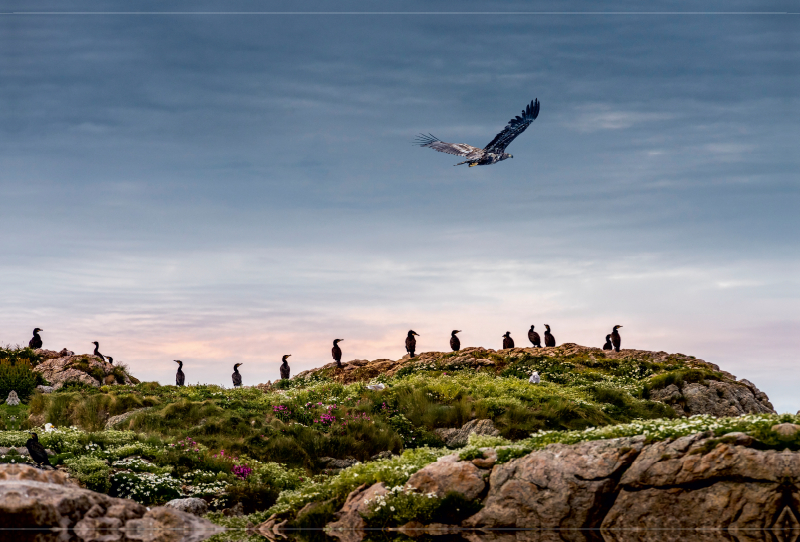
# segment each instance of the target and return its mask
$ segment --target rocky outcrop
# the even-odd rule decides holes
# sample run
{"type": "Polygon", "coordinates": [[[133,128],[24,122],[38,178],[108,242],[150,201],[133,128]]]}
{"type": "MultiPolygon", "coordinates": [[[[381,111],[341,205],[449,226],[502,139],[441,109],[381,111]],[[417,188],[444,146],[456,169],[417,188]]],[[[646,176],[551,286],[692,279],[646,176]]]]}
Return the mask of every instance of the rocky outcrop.
{"type": "Polygon", "coordinates": [[[94,387],[98,387],[104,384],[133,384],[139,382],[123,372],[122,382],[113,373],[115,366],[92,355],[81,355],[77,356],[72,352],[65,349],[59,352],[42,349],[38,349],[34,352],[39,355],[42,360],[33,370],[40,373],[52,386],[53,390],[57,390],[68,382],[79,382],[94,387]]]}
{"type": "Polygon", "coordinates": [[[459,447],[467,445],[470,434],[495,436],[499,436],[499,432],[492,421],[488,419],[476,419],[468,422],[460,428],[442,428],[434,429],[434,433],[442,439],[448,447],[459,447]]]}
{"type": "Polygon", "coordinates": [[[164,506],[198,516],[202,516],[208,512],[208,504],[205,500],[198,498],[182,498],[178,499],[174,499],[164,504],[164,506]]]}
{"type": "MultiPolygon", "coordinates": [[[[389,491],[383,483],[378,483],[371,486],[361,485],[349,494],[342,508],[336,515],[335,521],[330,523],[326,526],[326,532],[330,535],[338,538],[343,542],[353,542],[363,539],[366,524],[362,516],[369,509],[369,502],[379,496],[386,495],[389,491]]],[[[259,531],[264,532],[260,527],[259,531]]]]}
{"type": "Polygon", "coordinates": [[[708,414],[718,417],[740,416],[746,414],[769,413],[775,413],[774,409],[767,396],[748,381],[730,382],[708,380],[702,383],[683,383],[679,386],[673,383],[664,388],[650,391],[651,400],[659,401],[669,405],[680,415],[685,416],[700,414],[708,414]]]}
{"type": "Polygon", "coordinates": [[[206,520],[172,508],[158,507],[149,509],[131,500],[115,498],[78,487],[61,471],[42,470],[26,465],[0,465],[0,529],[11,528],[47,529],[54,527],[70,530],[82,540],[154,541],[199,541],[220,532],[220,528],[206,520]]]}
{"type": "Polygon", "coordinates": [[[450,492],[458,493],[469,500],[475,499],[482,494],[486,486],[484,477],[489,471],[483,471],[471,462],[457,460],[458,456],[454,454],[440,458],[436,462],[426,466],[411,476],[406,485],[424,494],[433,493],[439,498],[443,498],[450,492]]]}
{"type": "MultiPolygon", "coordinates": [[[[526,355],[548,358],[571,363],[579,370],[583,369],[582,364],[606,360],[622,362],[632,361],[668,364],[690,369],[702,369],[718,373],[720,380],[710,380],[700,383],[689,383],[679,386],[673,385],[651,391],[650,398],[670,405],[680,415],[708,414],[716,416],[735,416],[745,414],[776,413],[767,396],[748,380],[739,380],[733,375],[721,369],[718,365],[683,354],[627,349],[616,352],[566,343],[558,347],[534,348],[517,348],[497,350],[474,347],[465,348],[457,352],[424,352],[413,358],[406,356],[398,360],[380,359],[372,361],[354,360],[344,363],[342,369],[338,369],[334,363],[300,373],[292,378],[301,378],[321,374],[343,383],[368,381],[382,375],[392,376],[403,370],[436,367],[446,372],[450,369],[481,369],[499,372],[506,366],[508,361],[526,355]]],[[[447,444],[456,447],[462,444],[447,444]]],[[[436,431],[454,431],[458,429],[436,431]]]]}

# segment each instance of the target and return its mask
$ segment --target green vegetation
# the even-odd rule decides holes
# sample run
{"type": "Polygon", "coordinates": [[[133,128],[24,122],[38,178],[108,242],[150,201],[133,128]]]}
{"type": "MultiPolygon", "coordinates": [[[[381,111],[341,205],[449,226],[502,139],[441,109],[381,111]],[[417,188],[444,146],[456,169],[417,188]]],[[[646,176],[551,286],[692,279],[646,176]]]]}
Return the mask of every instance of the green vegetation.
{"type": "MultiPolygon", "coordinates": [[[[403,485],[414,472],[449,452],[435,430],[460,426],[473,419],[491,419],[501,435],[494,437],[471,435],[469,445],[459,452],[465,460],[482,456],[484,447],[495,448],[502,463],[554,442],[570,443],[642,434],[653,440],[708,430],[720,435],[733,431],[747,431],[765,447],[800,449],[800,439],[782,437],[769,430],[778,417],[755,416],[724,420],[708,417],[676,419],[671,407],[649,400],[650,391],[674,384],[724,378],[719,374],[694,364],[685,356],[665,360],[607,358],[599,352],[556,355],[522,351],[510,356],[484,350],[415,358],[391,375],[363,366],[345,373],[328,368],[265,388],[228,389],[213,385],[178,387],[149,382],[132,386],[104,385],[99,388],[73,383],[47,395],[30,390],[19,407],[0,406],[0,446],[23,446],[29,429],[37,426],[42,444],[56,453],[50,462],[63,465],[84,486],[152,506],[177,497],[196,496],[209,501],[212,521],[234,528],[259,523],[274,513],[294,527],[322,526],[330,521],[349,493],[360,485],[384,482],[392,492],[373,503],[365,520],[374,527],[398,526],[413,518],[425,522],[453,522],[474,513],[476,505],[451,494],[443,499],[404,490],[403,485]],[[322,457],[356,461],[344,470],[327,469],[322,457]],[[241,501],[247,517],[227,517],[221,511],[241,501]],[[126,413],[132,414],[110,430],[105,429],[111,417],[126,413]],[[533,370],[541,374],[542,382],[534,386],[527,381],[533,370]],[[383,390],[368,389],[367,384],[385,383],[383,390]],[[43,423],[54,424],[56,431],[44,431],[43,423]],[[12,416],[20,425],[8,425],[12,416]]],[[[29,375],[38,361],[29,349],[0,349],[0,392],[14,370],[29,375]]],[[[72,366],[91,373],[89,358],[78,357],[72,366]]],[[[13,450],[1,462],[29,462],[13,450]]],[[[114,381],[124,382],[125,367],[117,367],[114,381]]]]}
{"type": "Polygon", "coordinates": [[[33,367],[39,363],[39,357],[29,348],[22,349],[0,348],[0,402],[4,402],[10,391],[15,390],[22,401],[27,401],[33,393],[37,385],[46,383],[39,373],[33,371],[33,367]]]}

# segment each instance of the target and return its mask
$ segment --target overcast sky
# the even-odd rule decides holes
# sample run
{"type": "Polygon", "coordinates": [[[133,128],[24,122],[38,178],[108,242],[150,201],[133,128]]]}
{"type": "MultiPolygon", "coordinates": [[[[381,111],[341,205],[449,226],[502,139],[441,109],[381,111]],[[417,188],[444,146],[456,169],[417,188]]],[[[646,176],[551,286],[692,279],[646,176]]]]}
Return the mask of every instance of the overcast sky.
{"type": "Polygon", "coordinates": [[[680,352],[713,362],[766,391],[779,411],[799,410],[800,299],[798,101],[800,65],[798,19],[790,2],[666,2],[647,4],[651,14],[620,13],[642,9],[632,2],[602,3],[604,14],[580,13],[576,2],[264,2],[129,2],[121,15],[119,2],[70,2],[68,15],[62,2],[2,2],[3,11],[24,10],[29,14],[0,15],[0,343],[27,344],[32,327],[41,327],[46,348],[91,352],[93,340],[141,379],[173,383],[176,357],[185,360],[186,381],[229,384],[233,363],[241,361],[245,385],[276,379],[281,355],[290,353],[294,372],[328,363],[332,338],[343,338],[344,359],[402,357],[407,329],[417,330],[419,351],[446,350],[451,329],[462,329],[462,344],[499,348],[506,330],[523,346],[528,326],[550,324],[558,341],[600,346],[613,325],[622,324],[623,347],[680,352]],[[539,118],[507,148],[514,158],[488,167],[452,167],[460,158],[411,146],[417,132],[482,147],[535,97],[542,103],[539,118]]]}

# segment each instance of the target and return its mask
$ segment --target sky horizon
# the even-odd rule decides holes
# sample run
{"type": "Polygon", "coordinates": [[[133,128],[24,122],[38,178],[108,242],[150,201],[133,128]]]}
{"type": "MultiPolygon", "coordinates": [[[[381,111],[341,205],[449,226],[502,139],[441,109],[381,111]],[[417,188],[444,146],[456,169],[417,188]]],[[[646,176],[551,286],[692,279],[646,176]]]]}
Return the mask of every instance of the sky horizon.
{"type": "Polygon", "coordinates": [[[183,359],[187,381],[229,385],[233,364],[240,361],[245,386],[277,379],[281,355],[291,354],[292,374],[330,362],[331,340],[343,337],[344,360],[403,357],[406,331],[418,331],[418,351],[447,350],[450,330],[462,329],[462,345],[499,349],[506,330],[523,347],[528,327],[550,324],[558,342],[600,347],[613,325],[622,324],[623,347],[694,355],[756,384],[782,413],[800,410],[794,371],[800,349],[799,161],[797,150],[799,59],[796,16],[788,2],[673,2],[654,2],[644,14],[633,2],[606,3],[601,14],[590,2],[440,2],[393,2],[382,3],[232,2],[137,2],[124,15],[113,1],[74,1],[68,14],[56,1],[25,2],[25,14],[0,14],[0,75],[0,188],[5,206],[0,216],[0,344],[27,344],[34,326],[43,328],[44,348],[91,353],[93,340],[140,379],[173,383],[176,359],[183,359]],[[482,147],[534,98],[542,103],[538,119],[507,148],[514,158],[486,167],[453,167],[460,158],[411,145],[418,132],[482,147]]]}

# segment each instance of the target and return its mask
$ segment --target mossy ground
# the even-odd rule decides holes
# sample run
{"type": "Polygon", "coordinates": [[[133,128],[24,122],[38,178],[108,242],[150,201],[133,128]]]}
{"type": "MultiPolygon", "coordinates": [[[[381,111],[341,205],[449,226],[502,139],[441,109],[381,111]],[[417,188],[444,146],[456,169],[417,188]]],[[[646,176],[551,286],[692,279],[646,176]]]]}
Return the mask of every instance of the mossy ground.
{"type": "MultiPolygon", "coordinates": [[[[415,470],[449,452],[433,431],[438,428],[459,427],[471,419],[491,419],[501,434],[493,441],[507,460],[549,441],[568,441],[638,420],[660,420],[662,424],[676,416],[670,407],[647,399],[650,390],[681,381],[724,378],[718,373],[695,366],[687,356],[654,359],[648,356],[620,359],[597,353],[494,352],[482,350],[467,354],[448,354],[410,360],[391,376],[374,376],[369,366],[350,373],[351,383],[341,383],[341,371],[328,368],[263,389],[255,388],[229,389],[214,385],[164,386],[154,382],[97,388],[73,385],[47,395],[34,393],[25,407],[31,419],[77,430],[43,435],[43,442],[57,451],[57,458],[87,485],[154,504],[175,496],[176,492],[203,496],[218,510],[237,500],[245,503],[251,522],[261,521],[273,512],[287,515],[297,527],[326,522],[351,490],[363,483],[381,481],[400,486],[415,470]],[[317,460],[324,456],[363,462],[339,474],[327,472],[317,460]],[[141,409],[116,427],[123,432],[103,430],[110,416],[141,409]],[[324,503],[304,518],[291,515],[310,502],[324,503]],[[232,473],[235,465],[247,465],[254,474],[243,478],[232,473]],[[369,461],[379,452],[404,454],[391,460],[369,461]],[[543,379],[539,385],[528,384],[528,376],[536,369],[543,379]],[[384,390],[368,390],[367,383],[385,383],[384,390]]],[[[434,520],[446,512],[409,496],[409,506],[419,506],[434,520]]],[[[0,440],[22,440],[26,435],[0,431],[0,440]]],[[[376,516],[374,524],[392,524],[392,517],[376,516]]],[[[221,523],[238,522],[218,516],[221,523]]],[[[22,430],[33,424],[24,419],[22,430]]]]}

